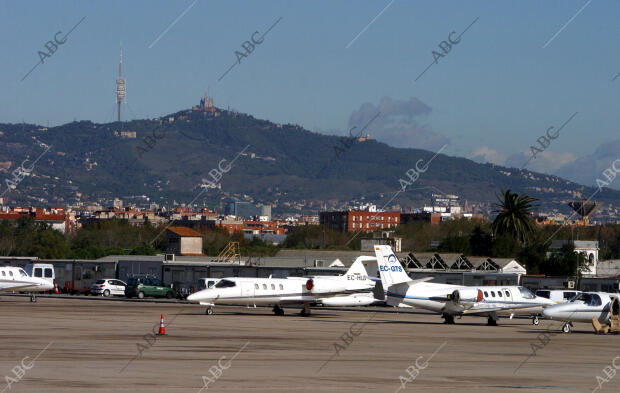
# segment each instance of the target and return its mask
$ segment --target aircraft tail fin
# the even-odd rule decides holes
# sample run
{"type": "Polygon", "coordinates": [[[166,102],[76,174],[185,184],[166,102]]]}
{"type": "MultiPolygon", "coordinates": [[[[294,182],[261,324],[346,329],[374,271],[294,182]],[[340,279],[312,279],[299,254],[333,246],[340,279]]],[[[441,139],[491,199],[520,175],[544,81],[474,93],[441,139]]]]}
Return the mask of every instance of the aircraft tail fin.
{"type": "Polygon", "coordinates": [[[378,265],[383,287],[387,291],[388,288],[393,285],[402,283],[412,281],[399,261],[393,252],[390,246],[384,245],[374,245],[378,265]]]}
{"type": "Polygon", "coordinates": [[[368,276],[368,274],[363,262],[362,258],[357,258],[354,262],[350,267],[346,273],[346,275],[358,274],[364,276],[368,276]]]}

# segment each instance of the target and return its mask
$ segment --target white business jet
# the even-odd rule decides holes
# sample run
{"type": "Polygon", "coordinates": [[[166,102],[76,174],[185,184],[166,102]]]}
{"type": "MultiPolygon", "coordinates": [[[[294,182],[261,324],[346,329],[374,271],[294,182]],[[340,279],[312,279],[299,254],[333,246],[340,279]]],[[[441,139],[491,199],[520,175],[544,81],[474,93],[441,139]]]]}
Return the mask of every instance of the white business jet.
{"type": "Polygon", "coordinates": [[[52,290],[54,289],[54,284],[43,278],[29,276],[24,269],[17,267],[12,267],[7,266],[3,267],[0,267],[0,292],[9,292],[13,291],[20,292],[27,292],[31,293],[31,302],[36,302],[36,298],[35,293],[52,290]]]}
{"type": "Polygon", "coordinates": [[[601,292],[584,292],[577,295],[568,302],[548,307],[543,310],[543,316],[547,318],[565,322],[561,329],[565,333],[570,333],[572,326],[572,322],[591,322],[593,318],[597,318],[600,322],[605,324],[609,322],[613,311],[614,315],[618,315],[619,311],[618,309],[619,305],[620,295],[601,292]],[[611,309],[615,306],[615,310],[611,309]]]}
{"type": "Polygon", "coordinates": [[[499,314],[506,315],[522,314],[534,316],[533,323],[538,325],[538,316],[544,307],[556,303],[549,299],[538,297],[528,289],[520,286],[475,286],[471,287],[455,285],[423,282],[431,278],[413,280],[409,277],[393,252],[390,246],[374,246],[381,279],[386,297],[386,304],[393,306],[412,306],[440,313],[447,324],[454,324],[454,316],[471,315],[487,316],[489,325],[496,326],[499,314]]]}
{"type": "Polygon", "coordinates": [[[374,257],[361,256],[357,259],[345,274],[341,276],[324,276],[273,278],[232,277],[221,279],[215,286],[197,292],[188,296],[187,301],[199,303],[208,307],[206,311],[208,315],[213,314],[213,305],[218,304],[233,304],[250,306],[263,305],[274,305],[273,311],[275,315],[284,315],[283,305],[303,304],[300,315],[305,316],[310,315],[310,305],[339,306],[358,306],[369,305],[382,301],[374,298],[373,291],[376,283],[369,279],[363,263],[376,260],[374,257]]]}

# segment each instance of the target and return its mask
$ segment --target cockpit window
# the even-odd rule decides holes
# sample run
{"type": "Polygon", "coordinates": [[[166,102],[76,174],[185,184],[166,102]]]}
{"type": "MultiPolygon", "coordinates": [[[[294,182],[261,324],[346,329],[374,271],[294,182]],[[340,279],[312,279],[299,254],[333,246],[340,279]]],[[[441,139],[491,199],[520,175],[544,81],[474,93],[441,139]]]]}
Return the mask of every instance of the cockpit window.
{"type": "Polygon", "coordinates": [[[19,269],[20,275],[22,277],[28,277],[27,273],[22,269],[19,269]]]}
{"type": "Polygon", "coordinates": [[[595,294],[586,293],[582,293],[572,299],[571,302],[580,301],[589,306],[598,306],[602,305],[602,301],[599,295],[595,294]]]}
{"type": "Polygon", "coordinates": [[[536,296],[532,291],[527,288],[523,287],[518,287],[519,290],[524,299],[534,299],[536,296]]]}
{"type": "Polygon", "coordinates": [[[234,281],[226,280],[225,279],[220,281],[215,285],[215,288],[222,288],[235,287],[236,285],[236,283],[234,281]]]}

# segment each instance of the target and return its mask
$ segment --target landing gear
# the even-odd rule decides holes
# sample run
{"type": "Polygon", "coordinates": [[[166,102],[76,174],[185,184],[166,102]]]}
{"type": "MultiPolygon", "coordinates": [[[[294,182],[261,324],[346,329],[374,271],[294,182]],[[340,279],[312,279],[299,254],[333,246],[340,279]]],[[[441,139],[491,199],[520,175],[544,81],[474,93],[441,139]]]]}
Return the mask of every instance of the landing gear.
{"type": "Polygon", "coordinates": [[[491,316],[489,316],[487,321],[487,325],[490,326],[497,326],[497,320],[491,316]]]}
{"type": "Polygon", "coordinates": [[[208,315],[212,315],[214,312],[212,307],[208,307],[205,312],[207,316],[208,315]]]}
{"type": "Polygon", "coordinates": [[[279,305],[275,305],[273,309],[274,315],[279,316],[280,316],[284,315],[284,311],[279,305]]]}
{"type": "Polygon", "coordinates": [[[30,302],[35,303],[37,301],[36,296],[33,292],[30,297],[30,302]]]}
{"type": "Polygon", "coordinates": [[[447,314],[442,314],[442,318],[444,319],[444,324],[455,324],[454,317],[453,315],[447,314]]]}
{"type": "Polygon", "coordinates": [[[565,333],[570,333],[571,331],[572,324],[569,321],[562,326],[562,332],[565,333]]]}
{"type": "Polygon", "coordinates": [[[539,325],[539,320],[538,316],[534,316],[532,319],[532,324],[536,326],[539,325]]]}
{"type": "Polygon", "coordinates": [[[304,306],[300,312],[300,315],[306,317],[311,315],[311,310],[309,306],[308,305],[304,305],[304,306]]]}

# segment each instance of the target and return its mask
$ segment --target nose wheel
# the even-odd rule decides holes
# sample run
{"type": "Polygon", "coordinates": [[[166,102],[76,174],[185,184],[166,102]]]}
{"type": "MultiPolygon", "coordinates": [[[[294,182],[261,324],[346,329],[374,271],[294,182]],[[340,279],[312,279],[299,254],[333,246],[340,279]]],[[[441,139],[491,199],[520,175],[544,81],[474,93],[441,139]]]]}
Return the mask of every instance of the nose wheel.
{"type": "Polygon", "coordinates": [[[534,316],[532,319],[532,324],[537,326],[538,324],[539,326],[539,320],[538,316],[534,316]]]}
{"type": "Polygon", "coordinates": [[[570,333],[571,331],[572,324],[569,321],[562,326],[562,332],[565,333],[570,333]]]}
{"type": "Polygon", "coordinates": [[[35,303],[37,301],[36,296],[35,294],[31,294],[30,298],[30,302],[35,303]]]}
{"type": "Polygon", "coordinates": [[[212,307],[208,307],[205,312],[206,315],[212,315],[214,312],[212,307]]]}

